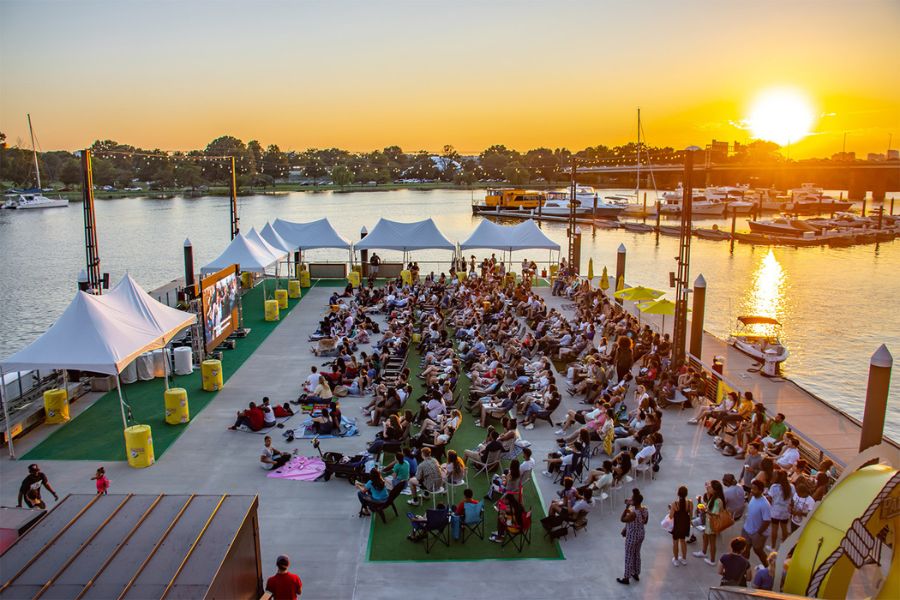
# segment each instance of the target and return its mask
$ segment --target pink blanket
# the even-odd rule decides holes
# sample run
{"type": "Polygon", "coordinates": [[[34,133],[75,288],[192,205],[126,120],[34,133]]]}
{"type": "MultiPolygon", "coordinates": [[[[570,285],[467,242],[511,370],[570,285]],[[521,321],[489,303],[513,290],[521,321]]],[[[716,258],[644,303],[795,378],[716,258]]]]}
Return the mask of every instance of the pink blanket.
{"type": "Polygon", "coordinates": [[[314,481],[320,477],[325,471],[325,465],[320,457],[315,457],[295,456],[286,464],[282,467],[269,473],[267,477],[292,480],[297,481],[314,481]]]}

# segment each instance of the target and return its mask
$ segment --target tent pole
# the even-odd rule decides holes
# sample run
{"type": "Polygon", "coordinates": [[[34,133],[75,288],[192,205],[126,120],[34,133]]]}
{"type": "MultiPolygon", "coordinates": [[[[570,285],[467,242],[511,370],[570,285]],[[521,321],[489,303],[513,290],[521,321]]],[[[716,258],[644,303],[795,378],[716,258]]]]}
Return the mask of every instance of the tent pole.
{"type": "Polygon", "coordinates": [[[164,355],[164,375],[165,389],[169,391],[169,360],[168,347],[164,345],[163,349],[164,355]]]}
{"type": "Polygon", "coordinates": [[[11,433],[9,416],[6,398],[5,397],[5,383],[3,370],[0,367],[0,403],[2,407],[5,424],[6,435],[8,447],[9,457],[14,460],[16,459],[14,447],[11,433]]]}
{"type": "Polygon", "coordinates": [[[121,385],[120,376],[118,372],[116,373],[117,383],[117,390],[120,403],[120,407],[123,424],[123,431],[128,428],[127,420],[124,406],[124,402],[121,390],[121,385]]]}

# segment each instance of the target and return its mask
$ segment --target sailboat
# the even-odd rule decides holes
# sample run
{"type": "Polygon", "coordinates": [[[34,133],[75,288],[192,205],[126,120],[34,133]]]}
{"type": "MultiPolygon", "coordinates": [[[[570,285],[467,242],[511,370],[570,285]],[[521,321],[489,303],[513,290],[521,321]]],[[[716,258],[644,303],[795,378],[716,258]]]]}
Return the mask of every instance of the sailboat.
{"type": "Polygon", "coordinates": [[[637,217],[645,216],[655,214],[656,210],[654,205],[649,206],[639,203],[641,164],[641,120],[640,107],[637,110],[637,128],[636,181],[633,201],[630,194],[623,194],[606,196],[605,200],[610,203],[616,204],[623,207],[623,215],[637,217]]]}
{"type": "Polygon", "coordinates": [[[16,191],[14,189],[14,197],[9,199],[1,208],[19,210],[30,209],[64,207],[68,206],[69,201],[63,198],[51,199],[44,196],[41,184],[41,180],[38,157],[35,144],[33,130],[30,115],[29,113],[27,116],[33,154],[34,164],[36,173],[37,187],[33,189],[16,191]]]}

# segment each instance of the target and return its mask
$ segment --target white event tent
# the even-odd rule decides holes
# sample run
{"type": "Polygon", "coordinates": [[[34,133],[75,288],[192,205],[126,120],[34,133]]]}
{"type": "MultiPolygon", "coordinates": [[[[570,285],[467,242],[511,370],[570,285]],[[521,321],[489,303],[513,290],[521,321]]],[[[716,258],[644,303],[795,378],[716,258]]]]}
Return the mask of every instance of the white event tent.
{"type": "MultiPolygon", "coordinates": [[[[165,347],[177,333],[195,322],[197,316],[164,305],[146,294],[130,276],[126,275],[107,295],[97,296],[78,291],[68,307],[45,333],[29,345],[0,363],[0,378],[4,372],[50,369],[68,369],[101,373],[118,377],[122,370],[142,353],[165,347]]],[[[119,380],[117,387],[124,426],[128,427],[119,380]]],[[[6,421],[9,428],[8,415],[6,421]]]]}
{"type": "Polygon", "coordinates": [[[288,251],[283,250],[271,244],[266,240],[263,237],[255,228],[250,228],[250,230],[246,235],[248,239],[256,243],[274,257],[275,257],[276,262],[286,257],[288,251]]]}
{"type": "Polygon", "coordinates": [[[337,232],[326,217],[313,222],[292,222],[277,218],[272,224],[275,231],[295,250],[328,249],[326,248],[351,249],[351,243],[337,232]]]}
{"type": "Polygon", "coordinates": [[[294,249],[290,243],[286,240],[275,230],[271,224],[267,222],[266,224],[260,232],[262,238],[272,246],[284,252],[289,253],[294,249]]]}
{"type": "Polygon", "coordinates": [[[237,263],[242,271],[261,273],[278,260],[277,256],[272,255],[268,250],[249,238],[244,233],[239,233],[216,259],[201,268],[201,273],[207,274],[215,272],[237,263]]]}
{"type": "Polygon", "coordinates": [[[432,249],[444,249],[454,251],[455,247],[440,231],[431,218],[421,221],[409,223],[399,222],[381,218],[370,233],[359,242],[354,245],[354,250],[382,249],[403,251],[404,255],[403,262],[406,263],[406,253],[413,250],[432,249]]]}
{"type": "Polygon", "coordinates": [[[559,251],[561,247],[542,232],[534,221],[530,219],[514,226],[503,226],[484,218],[470,237],[460,245],[461,250],[476,249],[492,249],[511,252],[516,250],[543,249],[559,251]]]}

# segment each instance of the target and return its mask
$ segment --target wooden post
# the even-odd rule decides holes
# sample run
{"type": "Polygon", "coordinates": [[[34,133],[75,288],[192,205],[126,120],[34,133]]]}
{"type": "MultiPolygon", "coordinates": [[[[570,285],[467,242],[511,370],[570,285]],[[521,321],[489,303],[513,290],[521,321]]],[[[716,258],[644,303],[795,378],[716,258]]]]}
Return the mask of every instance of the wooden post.
{"type": "MultiPolygon", "coordinates": [[[[360,282],[362,286],[363,279],[368,276],[368,250],[364,249],[360,251],[361,271],[360,282]]],[[[367,235],[368,232],[366,227],[364,225],[360,231],[360,240],[364,239],[367,235]]]]}
{"type": "Polygon", "coordinates": [[[185,289],[192,289],[195,283],[195,277],[192,242],[187,238],[184,242],[184,258],[185,280],[185,289]]]}
{"type": "Polygon", "coordinates": [[[882,439],[889,392],[891,372],[893,359],[891,354],[883,343],[870,359],[870,366],[860,444],[860,452],[881,443],[882,439]]]}
{"type": "Polygon", "coordinates": [[[730,244],[730,252],[733,253],[735,245],[736,221],[737,209],[732,207],[731,233],[730,244]]]}
{"type": "Polygon", "coordinates": [[[864,197],[862,200],[861,214],[862,218],[866,216],[866,211],[867,199],[864,197]]]}
{"type": "Polygon", "coordinates": [[[892,195],[890,202],[890,215],[893,216],[894,212],[894,198],[892,195]]]}
{"type": "Polygon", "coordinates": [[[656,244],[659,244],[660,229],[661,209],[661,202],[657,200],[656,223],[655,231],[656,237],[656,244]]]}
{"type": "Polygon", "coordinates": [[[700,274],[694,283],[693,312],[691,323],[690,354],[701,360],[703,336],[703,325],[705,313],[705,305],[706,283],[705,278],[700,274]]]}
{"type": "MultiPolygon", "coordinates": [[[[617,291],[619,281],[622,281],[624,286],[624,282],[626,263],[626,249],[624,245],[620,243],[617,252],[616,272],[615,281],[612,287],[614,292],[617,291]]],[[[621,305],[624,301],[620,298],[615,299],[621,305]]]]}

